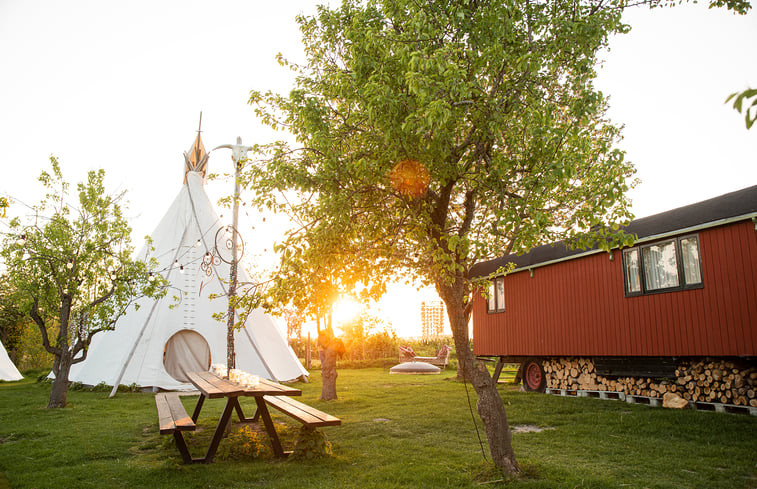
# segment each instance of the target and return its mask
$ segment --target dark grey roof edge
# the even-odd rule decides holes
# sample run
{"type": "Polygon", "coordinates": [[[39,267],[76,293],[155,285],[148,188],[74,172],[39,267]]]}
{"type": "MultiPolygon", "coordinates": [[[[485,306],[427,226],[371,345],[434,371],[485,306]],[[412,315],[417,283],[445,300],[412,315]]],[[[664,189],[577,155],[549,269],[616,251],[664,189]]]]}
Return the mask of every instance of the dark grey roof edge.
{"type": "MultiPolygon", "coordinates": [[[[639,240],[649,237],[667,234],[709,224],[717,225],[721,221],[757,213],[757,185],[695,203],[680,207],[654,215],[633,220],[628,226],[623,228],[628,233],[637,235],[639,240]]],[[[516,270],[539,266],[555,261],[560,261],[588,253],[598,248],[569,250],[562,241],[552,244],[542,245],[534,248],[527,253],[520,255],[513,254],[474,264],[468,275],[473,278],[487,276],[512,263],[516,270]]]]}

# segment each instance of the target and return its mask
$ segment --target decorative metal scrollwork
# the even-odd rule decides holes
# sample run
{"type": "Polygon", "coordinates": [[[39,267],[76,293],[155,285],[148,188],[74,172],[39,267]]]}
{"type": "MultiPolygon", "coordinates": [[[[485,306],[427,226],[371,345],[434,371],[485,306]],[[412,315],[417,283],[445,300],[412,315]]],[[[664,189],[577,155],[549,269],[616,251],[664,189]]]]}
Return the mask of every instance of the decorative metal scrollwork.
{"type": "Polygon", "coordinates": [[[220,265],[221,261],[214,247],[213,252],[207,251],[203,257],[200,265],[200,269],[204,272],[206,276],[210,277],[213,273],[214,267],[220,265]]]}
{"type": "Polygon", "coordinates": [[[239,263],[244,253],[245,246],[241,234],[232,226],[226,226],[218,229],[215,236],[215,242],[214,253],[216,253],[219,259],[228,264],[239,263]],[[234,246],[234,238],[236,238],[236,260],[234,260],[233,250],[234,246]]]}

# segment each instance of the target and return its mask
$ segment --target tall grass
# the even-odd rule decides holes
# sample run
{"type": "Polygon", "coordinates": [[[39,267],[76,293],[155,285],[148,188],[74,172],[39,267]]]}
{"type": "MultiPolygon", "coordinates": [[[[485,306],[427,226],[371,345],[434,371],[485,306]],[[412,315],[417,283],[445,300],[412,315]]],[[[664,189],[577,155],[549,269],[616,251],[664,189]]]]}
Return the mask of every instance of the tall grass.
{"type": "MultiPolygon", "coordinates": [[[[479,445],[480,420],[470,412],[468,400],[475,404],[473,389],[454,380],[455,370],[447,369],[442,375],[424,376],[390,375],[385,368],[339,371],[337,401],[319,401],[320,375],[316,371],[310,384],[295,384],[304,391],[301,400],[342,419],[343,426],[323,428],[334,448],[332,457],[305,461],[260,459],[245,461],[220,458],[211,465],[182,465],[171,436],[159,436],[153,395],[146,393],[120,393],[110,400],[105,392],[74,391],[69,394],[69,407],[59,410],[45,410],[50,385],[29,380],[0,384],[0,470],[12,488],[136,488],[140,487],[221,488],[402,488],[477,487],[552,488],[752,488],[757,486],[757,416],[669,410],[587,398],[567,398],[520,392],[505,384],[500,387],[511,425],[539,427],[542,431],[513,434],[513,446],[526,475],[513,481],[503,478],[483,459],[487,445],[479,445]]],[[[198,424],[202,431],[214,429],[224,400],[207,401],[198,424]]],[[[189,445],[194,455],[201,455],[206,447],[199,433],[189,445]]],[[[275,415],[277,422],[296,426],[287,416],[275,415]]],[[[243,399],[246,412],[253,413],[254,400],[243,399]]],[[[185,406],[191,411],[196,397],[184,397],[185,406]]]]}

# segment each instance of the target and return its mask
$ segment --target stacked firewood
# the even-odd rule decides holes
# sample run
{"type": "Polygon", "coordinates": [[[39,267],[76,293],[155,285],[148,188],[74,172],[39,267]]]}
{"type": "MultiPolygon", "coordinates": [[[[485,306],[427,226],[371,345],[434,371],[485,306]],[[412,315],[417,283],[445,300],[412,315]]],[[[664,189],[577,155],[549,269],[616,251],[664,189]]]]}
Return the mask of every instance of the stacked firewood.
{"type": "Polygon", "coordinates": [[[563,358],[547,360],[542,363],[542,367],[546,375],[547,383],[548,388],[575,390],[617,391],[622,392],[619,388],[620,384],[617,380],[613,380],[596,374],[593,361],[589,358],[561,357],[563,358]]]}
{"type": "Polygon", "coordinates": [[[698,402],[708,402],[757,407],[757,367],[742,368],[730,361],[718,360],[706,360],[680,365],[676,372],[676,379],[657,379],[637,377],[608,377],[597,374],[592,360],[588,358],[563,357],[558,359],[545,360],[542,364],[546,377],[548,388],[559,389],[621,392],[627,395],[654,397],[661,397],[668,392],[673,393],[687,400],[698,402]]]}
{"type": "Polygon", "coordinates": [[[676,370],[676,382],[683,393],[683,397],[688,400],[707,402],[718,402],[722,403],[757,407],[757,368],[739,368],[734,362],[718,360],[706,360],[682,366],[676,370]]]}

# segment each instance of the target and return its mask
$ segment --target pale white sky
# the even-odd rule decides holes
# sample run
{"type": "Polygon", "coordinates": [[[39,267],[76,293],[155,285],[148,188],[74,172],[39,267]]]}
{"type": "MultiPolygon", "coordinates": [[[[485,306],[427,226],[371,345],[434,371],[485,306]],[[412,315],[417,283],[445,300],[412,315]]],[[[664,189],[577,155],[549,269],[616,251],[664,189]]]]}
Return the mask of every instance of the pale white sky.
{"type": "MultiPolygon", "coordinates": [[[[259,124],[246,102],[251,89],[287,91],[292,76],[274,60],[277,51],[294,60],[303,60],[295,14],[315,12],[315,1],[302,0],[277,2],[164,0],[119,2],[108,0],[0,0],[0,193],[33,205],[42,196],[36,178],[52,153],[60,159],[67,181],[78,182],[89,169],[106,168],[109,189],[127,189],[137,249],[143,236],[150,233],[181,188],[183,155],[194,139],[200,110],[203,114],[203,139],[208,149],[243,138],[245,143],[270,141],[272,133],[259,124]]],[[[744,17],[694,4],[670,9],[638,9],[626,15],[633,32],[613,40],[597,85],[611,96],[611,118],[625,125],[623,147],[636,165],[642,184],[632,192],[633,210],[640,217],[757,184],[757,129],[746,131],[742,117],[723,103],[728,94],[757,83],[754,48],[757,44],[757,13],[744,17]]],[[[398,288],[385,301],[384,312],[401,335],[420,335],[419,297],[398,288]]],[[[280,231],[269,219],[264,224],[253,214],[257,233],[246,236],[251,253],[259,256],[270,250],[270,238],[280,231]]],[[[231,171],[229,150],[219,150],[210,157],[211,172],[231,171]]],[[[211,198],[230,190],[230,181],[210,185],[211,198]]]]}

